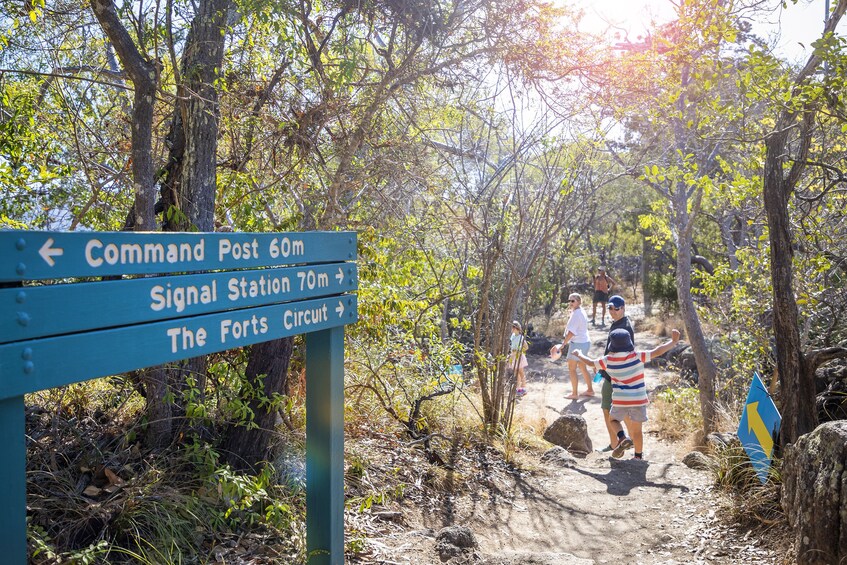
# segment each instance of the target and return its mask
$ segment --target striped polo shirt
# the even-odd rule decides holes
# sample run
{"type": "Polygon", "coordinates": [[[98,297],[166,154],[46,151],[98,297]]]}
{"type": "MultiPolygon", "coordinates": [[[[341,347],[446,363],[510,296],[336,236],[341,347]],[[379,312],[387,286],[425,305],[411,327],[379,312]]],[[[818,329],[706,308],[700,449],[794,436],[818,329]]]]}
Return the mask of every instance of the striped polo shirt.
{"type": "Polygon", "coordinates": [[[646,389],[644,371],[644,364],[650,361],[651,356],[649,351],[631,352],[611,353],[600,359],[597,363],[597,367],[608,372],[612,381],[612,404],[619,407],[646,406],[649,402],[646,389]]]}

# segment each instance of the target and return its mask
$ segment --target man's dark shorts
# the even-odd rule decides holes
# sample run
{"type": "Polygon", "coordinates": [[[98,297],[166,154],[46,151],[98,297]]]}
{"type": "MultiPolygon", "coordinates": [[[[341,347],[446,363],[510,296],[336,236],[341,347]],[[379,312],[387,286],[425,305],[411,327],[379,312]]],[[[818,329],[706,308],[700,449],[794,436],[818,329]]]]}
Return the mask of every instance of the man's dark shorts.
{"type": "Polygon", "coordinates": [[[609,297],[609,293],[598,290],[594,290],[593,303],[607,303],[609,297]]]}

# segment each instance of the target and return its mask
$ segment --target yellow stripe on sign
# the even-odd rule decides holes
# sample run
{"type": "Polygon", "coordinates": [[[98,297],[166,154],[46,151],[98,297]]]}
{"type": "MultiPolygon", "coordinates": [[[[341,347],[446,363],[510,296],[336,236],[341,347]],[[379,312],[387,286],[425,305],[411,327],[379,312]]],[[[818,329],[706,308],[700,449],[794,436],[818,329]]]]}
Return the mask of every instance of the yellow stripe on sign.
{"type": "Polygon", "coordinates": [[[773,439],[758,411],[759,402],[758,401],[747,404],[748,432],[752,430],[759,442],[766,456],[770,459],[773,447],[773,439]]]}

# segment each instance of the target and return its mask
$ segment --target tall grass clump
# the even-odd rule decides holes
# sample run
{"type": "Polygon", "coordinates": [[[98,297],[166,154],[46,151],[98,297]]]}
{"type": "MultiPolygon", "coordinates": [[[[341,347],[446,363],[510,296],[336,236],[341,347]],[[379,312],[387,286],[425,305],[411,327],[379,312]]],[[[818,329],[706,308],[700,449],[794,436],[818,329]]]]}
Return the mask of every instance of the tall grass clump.
{"type": "Polygon", "coordinates": [[[731,511],[736,520],[741,524],[754,527],[779,525],[784,524],[785,519],[780,500],[782,480],[781,473],[781,459],[773,458],[767,480],[764,485],[760,480],[743,447],[738,441],[731,444],[713,449],[713,453],[716,464],[713,469],[715,485],[730,496],[731,503],[731,511]]]}
{"type": "Polygon", "coordinates": [[[654,426],[660,437],[673,441],[677,441],[701,433],[703,428],[698,389],[689,387],[680,387],[678,388],[667,388],[659,392],[653,401],[652,406],[654,426]]]}

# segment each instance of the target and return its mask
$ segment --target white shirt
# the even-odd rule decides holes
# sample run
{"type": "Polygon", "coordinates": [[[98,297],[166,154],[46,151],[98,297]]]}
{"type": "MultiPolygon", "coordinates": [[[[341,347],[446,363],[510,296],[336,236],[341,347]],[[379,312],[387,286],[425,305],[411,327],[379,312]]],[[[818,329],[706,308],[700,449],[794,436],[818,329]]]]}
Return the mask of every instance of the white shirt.
{"type": "Polygon", "coordinates": [[[574,337],[570,341],[574,343],[582,343],[591,342],[588,333],[588,325],[587,318],[581,307],[578,307],[573,310],[564,333],[565,338],[569,332],[574,334],[574,337]]]}

